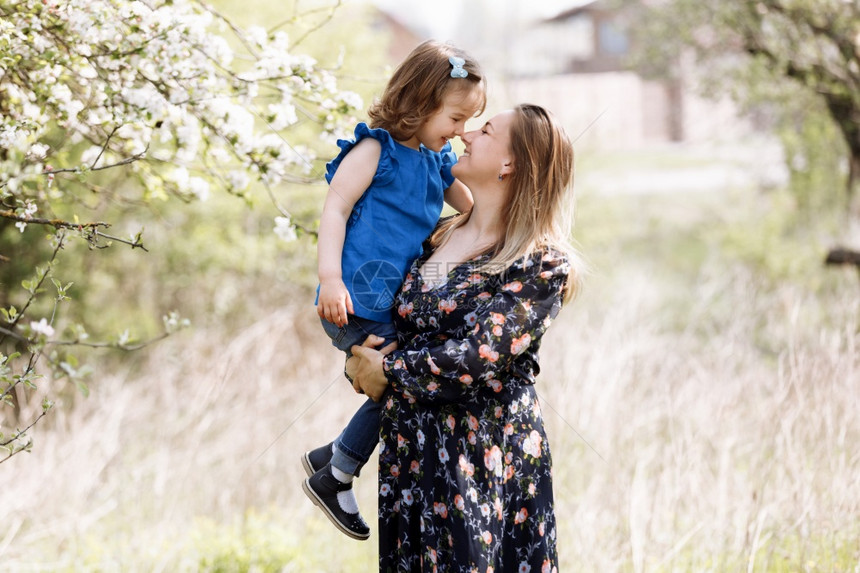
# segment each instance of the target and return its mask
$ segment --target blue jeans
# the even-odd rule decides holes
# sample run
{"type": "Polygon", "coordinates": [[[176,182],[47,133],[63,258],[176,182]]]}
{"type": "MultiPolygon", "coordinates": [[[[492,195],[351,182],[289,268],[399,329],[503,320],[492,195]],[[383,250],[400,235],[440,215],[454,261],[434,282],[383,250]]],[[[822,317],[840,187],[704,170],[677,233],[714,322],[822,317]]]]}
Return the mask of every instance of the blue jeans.
{"type": "MultiPolygon", "coordinates": [[[[377,446],[379,439],[379,427],[382,404],[368,398],[352,417],[348,424],[335,441],[335,449],[331,462],[332,466],[348,474],[357,476],[377,446]]],[[[386,340],[383,346],[396,340],[396,332],[393,324],[374,321],[350,315],[348,324],[340,327],[321,318],[322,326],[335,347],[345,352],[348,358],[352,356],[350,348],[354,345],[361,345],[369,334],[374,334],[386,340]]]]}

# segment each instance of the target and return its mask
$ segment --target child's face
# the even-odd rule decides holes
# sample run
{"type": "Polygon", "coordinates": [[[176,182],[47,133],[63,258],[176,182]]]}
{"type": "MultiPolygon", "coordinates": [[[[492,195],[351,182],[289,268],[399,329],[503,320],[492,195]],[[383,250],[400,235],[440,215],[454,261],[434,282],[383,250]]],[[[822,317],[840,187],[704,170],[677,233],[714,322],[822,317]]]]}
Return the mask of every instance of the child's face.
{"type": "Polygon", "coordinates": [[[479,87],[468,90],[451,90],[444,96],[442,106],[416,131],[416,139],[427,148],[439,152],[450,139],[462,135],[465,130],[465,124],[468,119],[473,117],[480,108],[481,94],[479,87]]]}

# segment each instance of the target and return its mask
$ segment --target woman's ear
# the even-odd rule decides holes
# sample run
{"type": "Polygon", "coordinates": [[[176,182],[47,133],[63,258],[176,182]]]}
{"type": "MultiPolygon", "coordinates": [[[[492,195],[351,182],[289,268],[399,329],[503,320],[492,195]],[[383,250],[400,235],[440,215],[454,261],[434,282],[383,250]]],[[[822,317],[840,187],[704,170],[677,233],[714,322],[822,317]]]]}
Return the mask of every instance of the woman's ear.
{"type": "Polygon", "coordinates": [[[501,169],[499,171],[500,176],[506,176],[513,173],[514,169],[513,160],[506,160],[502,165],[501,169]]]}

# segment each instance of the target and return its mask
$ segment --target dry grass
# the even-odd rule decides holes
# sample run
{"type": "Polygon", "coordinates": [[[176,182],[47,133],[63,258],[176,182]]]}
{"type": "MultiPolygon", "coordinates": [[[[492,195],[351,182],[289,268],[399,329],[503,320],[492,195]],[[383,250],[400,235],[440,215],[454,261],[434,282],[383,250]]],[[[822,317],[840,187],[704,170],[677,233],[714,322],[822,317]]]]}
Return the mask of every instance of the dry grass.
{"type": "Polygon", "coordinates": [[[857,571],[860,558],[860,420],[856,414],[860,395],[860,363],[856,285],[846,281],[844,293],[823,302],[792,286],[763,294],[752,277],[742,269],[714,271],[713,276],[702,276],[688,315],[688,328],[680,332],[665,329],[665,296],[655,292],[655,275],[628,276],[623,281],[630,286],[603,297],[601,307],[607,310],[588,320],[572,311],[557,328],[544,353],[552,370],[546,372],[543,389],[553,440],[562,554],[568,570],[586,571],[857,571]],[[591,444],[591,450],[572,428],[591,444]]]}
{"type": "MultiPolygon", "coordinates": [[[[814,269],[823,276],[808,287],[789,280],[777,281],[713,254],[682,278],[668,258],[611,264],[614,247],[592,255],[597,270],[582,298],[563,312],[545,340],[539,386],[554,458],[560,554],[564,571],[604,572],[623,571],[859,571],[860,553],[860,301],[854,272],[814,269]]],[[[195,329],[146,351],[144,363],[97,373],[91,397],[62,405],[35,431],[35,450],[0,467],[6,486],[0,492],[0,560],[7,571],[367,571],[376,569],[376,540],[355,543],[335,531],[300,491],[299,453],[333,437],[360,402],[340,377],[341,360],[320,330],[306,292],[292,303],[234,332],[221,327],[195,329]]],[[[374,459],[357,484],[361,507],[372,522],[376,507],[374,459]]]]}
{"type": "MultiPolygon", "coordinates": [[[[19,456],[3,470],[14,471],[14,486],[0,492],[3,529],[0,560],[13,571],[57,570],[160,571],[196,570],[203,557],[232,549],[223,543],[271,517],[271,527],[283,534],[274,549],[291,554],[307,566],[287,570],[317,570],[337,543],[338,570],[366,570],[361,564],[352,569],[344,564],[374,562],[373,545],[354,543],[336,533],[301,493],[299,454],[324,439],[332,439],[348,415],[361,403],[340,375],[337,351],[329,347],[310,306],[283,309],[237,333],[199,331],[151,349],[148,366],[141,374],[107,373],[98,377],[91,396],[72,407],[58,408],[50,431],[47,426],[37,433],[35,454],[19,456]],[[307,538],[316,531],[318,541],[307,538]]],[[[361,500],[369,516],[375,512],[375,479],[362,479],[361,500]]]]}
{"type": "MultiPolygon", "coordinates": [[[[792,286],[762,294],[752,276],[740,268],[702,274],[684,330],[671,329],[663,286],[650,275],[620,273],[564,311],[545,344],[540,389],[554,453],[560,549],[564,571],[856,571],[860,514],[860,451],[858,323],[860,305],[848,280],[823,302],[792,286]]],[[[136,375],[113,372],[100,377],[90,398],[56,413],[53,427],[39,430],[36,451],[3,468],[10,486],[0,492],[3,568],[18,571],[59,570],[148,571],[198,570],[219,557],[227,564],[273,557],[289,571],[367,571],[375,567],[375,544],[348,541],[327,524],[300,492],[299,452],[331,437],[359,402],[339,377],[340,364],[308,309],[284,308],[239,332],[197,332],[152,349],[147,369],[136,375]]],[[[371,517],[376,503],[372,470],[359,480],[360,502],[371,517]]]]}

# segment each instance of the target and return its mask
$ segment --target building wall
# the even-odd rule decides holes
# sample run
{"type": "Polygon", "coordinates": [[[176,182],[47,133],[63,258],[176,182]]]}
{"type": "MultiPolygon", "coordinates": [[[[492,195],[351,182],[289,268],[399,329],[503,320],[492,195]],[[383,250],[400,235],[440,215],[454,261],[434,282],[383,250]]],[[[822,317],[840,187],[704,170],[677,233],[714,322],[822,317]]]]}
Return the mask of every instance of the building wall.
{"type": "Polygon", "coordinates": [[[547,107],[561,120],[572,138],[578,138],[577,145],[607,149],[637,149],[648,145],[682,142],[718,141],[742,136],[754,130],[748,122],[739,118],[734,104],[727,100],[716,102],[696,96],[690,87],[645,80],[632,71],[566,74],[544,77],[511,79],[505,87],[505,106],[523,102],[535,103],[547,107]]]}
{"type": "MultiPolygon", "coordinates": [[[[623,61],[609,49],[618,42],[605,47],[599,40],[598,28],[601,21],[614,22],[615,13],[600,10],[583,11],[571,16],[531,24],[491,19],[501,15],[486,11],[488,7],[477,0],[464,8],[468,33],[454,43],[468,51],[481,62],[488,79],[489,99],[488,111],[494,112],[520,102],[529,102],[544,105],[559,117],[572,137],[578,137],[577,145],[609,149],[636,149],[651,145],[678,142],[695,142],[735,138],[751,131],[748,123],[739,119],[734,105],[729,100],[716,102],[697,96],[689,79],[682,82],[650,81],[623,67],[623,61]],[[510,33],[498,34],[515,24],[510,33]]],[[[424,37],[388,14],[379,13],[378,27],[390,40],[388,52],[392,65],[397,65],[424,37]]],[[[680,72],[687,78],[692,77],[690,65],[680,72]]]]}
{"type": "Polygon", "coordinates": [[[603,148],[637,148],[646,142],[643,113],[643,84],[637,76],[630,72],[608,72],[595,74],[566,74],[547,77],[510,80],[507,92],[510,104],[525,101],[545,106],[560,119],[572,138],[579,138],[575,144],[603,148]]]}

